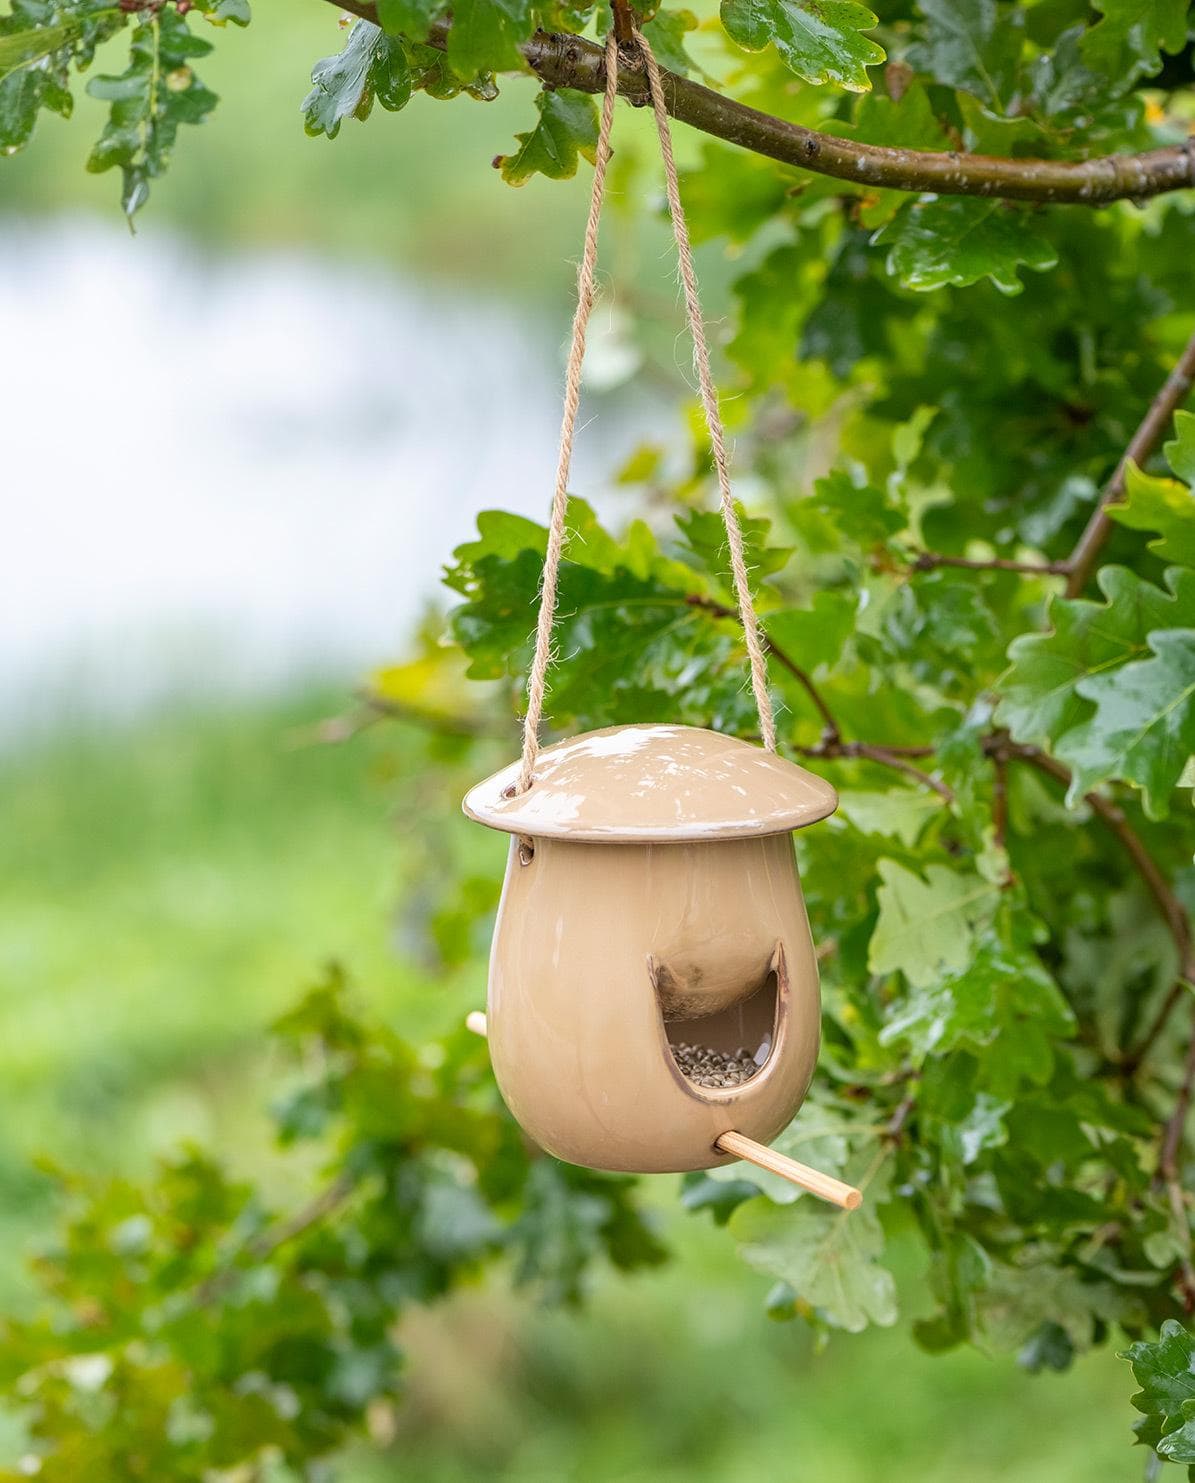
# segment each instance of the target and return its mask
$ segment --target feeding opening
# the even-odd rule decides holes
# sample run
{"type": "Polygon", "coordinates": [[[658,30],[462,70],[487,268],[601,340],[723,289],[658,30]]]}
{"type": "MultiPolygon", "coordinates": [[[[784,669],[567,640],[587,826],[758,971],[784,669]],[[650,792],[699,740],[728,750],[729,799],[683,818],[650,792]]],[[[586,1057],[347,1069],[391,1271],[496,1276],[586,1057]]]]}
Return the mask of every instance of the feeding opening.
{"type": "Polygon", "coordinates": [[[669,1051],[679,1072],[693,1088],[703,1094],[733,1091],[749,1084],[769,1062],[778,1036],[779,976],[774,966],[770,967],[761,986],[749,985],[740,996],[707,1014],[690,1012],[697,1006],[692,997],[676,994],[666,968],[659,966],[651,975],[669,1051]]]}

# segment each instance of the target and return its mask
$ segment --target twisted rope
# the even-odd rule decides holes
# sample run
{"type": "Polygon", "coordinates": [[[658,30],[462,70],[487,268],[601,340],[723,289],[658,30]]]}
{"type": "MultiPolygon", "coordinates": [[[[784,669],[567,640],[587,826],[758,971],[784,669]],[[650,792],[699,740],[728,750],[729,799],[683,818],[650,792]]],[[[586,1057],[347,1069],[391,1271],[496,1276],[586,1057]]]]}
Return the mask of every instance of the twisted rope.
{"type": "MultiPolygon", "coordinates": [[[[528,704],[524,722],[522,761],[516,792],[527,791],[534,779],[548,670],[552,660],[552,636],[565,534],[569,476],[578,410],[587,329],[594,302],[599,223],[605,187],[618,78],[618,46],[612,29],[606,37],[605,84],[590,204],[578,277],[578,295],[567,367],[557,469],[537,621],[535,653],[528,683],[528,704]]],[[[668,204],[672,221],[696,371],[719,487],[721,513],[727,537],[739,613],[750,661],[751,681],[764,745],[770,752],[776,749],[775,723],[767,687],[766,656],[751,595],[741,528],[731,491],[724,431],[713,379],[690,240],[682,204],[659,65],[645,37],[636,29],[633,36],[643,56],[664,166],[668,204]]]]}

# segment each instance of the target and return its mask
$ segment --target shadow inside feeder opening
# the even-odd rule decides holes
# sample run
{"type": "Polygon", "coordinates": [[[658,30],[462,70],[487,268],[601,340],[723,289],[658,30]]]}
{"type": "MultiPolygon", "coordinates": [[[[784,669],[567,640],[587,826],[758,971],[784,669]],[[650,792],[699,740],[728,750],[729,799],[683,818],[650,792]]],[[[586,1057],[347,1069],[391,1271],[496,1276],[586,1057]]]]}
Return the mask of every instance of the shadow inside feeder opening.
{"type": "Polygon", "coordinates": [[[766,1063],[775,1044],[778,990],[776,974],[771,972],[761,987],[743,998],[709,1015],[665,1016],[663,1022],[673,1059],[686,1078],[695,1085],[716,1090],[745,1085],[766,1063]]]}

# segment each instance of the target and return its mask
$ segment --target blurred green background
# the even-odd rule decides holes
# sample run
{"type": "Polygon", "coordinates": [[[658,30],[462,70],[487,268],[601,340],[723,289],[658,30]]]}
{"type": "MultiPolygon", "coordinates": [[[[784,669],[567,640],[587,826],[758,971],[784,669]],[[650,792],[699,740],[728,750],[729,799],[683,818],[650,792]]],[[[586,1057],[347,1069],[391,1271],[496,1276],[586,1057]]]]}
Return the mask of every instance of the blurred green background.
{"type": "MultiPolygon", "coordinates": [[[[361,992],[412,1037],[437,1032],[482,999],[484,968],[479,960],[449,979],[419,961],[403,922],[430,841],[446,837],[475,854],[478,872],[499,872],[503,847],[460,823],[455,796],[430,784],[421,740],[397,728],[375,728],[338,745],[316,739],[320,720],[348,709],[355,673],[324,664],[318,683],[302,668],[247,699],[176,685],[172,698],[111,711],[74,704],[69,676],[45,675],[30,724],[23,692],[4,695],[13,723],[0,741],[0,1287],[7,1307],[28,1301],[21,1260],[54,1216],[36,1158],[136,1170],[181,1138],[198,1138],[269,1180],[265,1111],[273,1072],[262,1029],[330,956],[345,962],[361,992]]],[[[406,1321],[410,1384],[405,1410],[339,1474],[353,1483],[506,1479],[527,1483],[716,1480],[1072,1480],[1137,1478],[1142,1468],[1129,1447],[1128,1369],[1107,1352],[1081,1361],[1069,1374],[1032,1377],[973,1353],[927,1358],[902,1330],[838,1340],[818,1355],[804,1331],[765,1318],[762,1281],[744,1272],[722,1234],[676,1207],[672,1179],[658,1179],[651,1193],[676,1257],[661,1273],[628,1281],[603,1276],[581,1315],[541,1312],[495,1283],[406,1321]]],[[[346,127],[335,143],[305,139],[297,112],[311,62],[341,42],[330,7],[258,0],[253,28],[226,38],[204,73],[224,99],[215,117],[179,147],[177,164],[126,243],[136,262],[177,233],[214,256],[277,250],[316,254],[331,286],[369,265],[417,292],[465,292],[541,324],[546,372],[569,311],[570,261],[578,245],[586,181],[509,190],[488,163],[529,120],[531,85],[512,84],[496,104],[441,106],[419,95],[406,113],[346,127]]],[[[33,228],[43,241],[89,217],[117,222],[115,181],[82,172],[88,129],[49,119],[28,151],[0,168],[0,234],[33,228]]],[[[617,216],[606,246],[614,273],[670,296],[669,268],[650,232],[636,236],[617,216]]],[[[704,254],[712,314],[717,315],[721,265],[716,248],[704,254]]],[[[656,377],[663,416],[680,378],[656,377]]],[[[676,326],[659,328],[667,369],[676,326]]]]}

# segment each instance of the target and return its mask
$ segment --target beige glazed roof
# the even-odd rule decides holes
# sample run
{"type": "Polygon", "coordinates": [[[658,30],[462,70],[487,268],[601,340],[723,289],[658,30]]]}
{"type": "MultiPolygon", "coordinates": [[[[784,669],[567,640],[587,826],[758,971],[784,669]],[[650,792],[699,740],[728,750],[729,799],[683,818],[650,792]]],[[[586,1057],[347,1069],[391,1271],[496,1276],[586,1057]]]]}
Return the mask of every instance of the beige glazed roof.
{"type": "Polygon", "coordinates": [[[704,729],[674,725],[641,725],[607,728],[566,740],[540,752],[531,789],[509,797],[520,768],[516,762],[474,787],[464,799],[464,813],[479,822],[506,832],[595,843],[676,842],[757,837],[787,832],[827,817],[838,806],[834,787],[808,771],[753,744],[704,729]]]}

